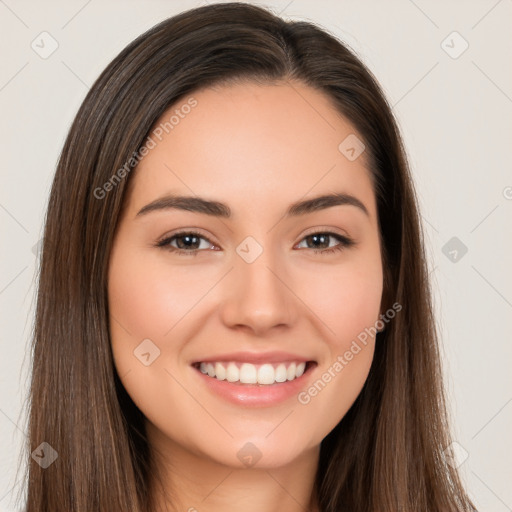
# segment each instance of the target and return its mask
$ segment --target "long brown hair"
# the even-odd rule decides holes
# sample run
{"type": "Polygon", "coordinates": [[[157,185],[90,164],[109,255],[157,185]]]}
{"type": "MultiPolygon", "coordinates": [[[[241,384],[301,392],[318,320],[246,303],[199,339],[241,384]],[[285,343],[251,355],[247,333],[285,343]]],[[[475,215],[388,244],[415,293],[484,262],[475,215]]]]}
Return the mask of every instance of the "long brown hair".
{"type": "Polygon", "coordinates": [[[143,417],[124,389],[116,373],[110,348],[107,291],[107,272],[109,256],[126,189],[137,165],[134,156],[150,134],[156,120],[170,107],[196,90],[214,85],[253,81],[263,84],[297,81],[321,91],[364,138],[376,195],[383,252],[384,279],[383,308],[399,303],[403,308],[378,336],[372,367],[362,391],[346,415],[321,443],[316,489],[321,511],[395,512],[400,511],[450,512],[474,509],[456,472],[442,455],[451,442],[442,379],[438,343],[417,201],[399,131],[390,107],[374,77],[354,53],[332,35],[309,22],[287,22],[265,9],[240,2],[197,7],[161,22],[132,42],[110,63],[90,89],[74,120],[61,153],[49,198],[42,249],[33,342],[29,421],[26,512],[150,512],[152,505],[150,487],[151,455],[145,434],[143,417]],[[59,454],[55,462],[45,469],[30,455],[44,441],[59,454]]]}

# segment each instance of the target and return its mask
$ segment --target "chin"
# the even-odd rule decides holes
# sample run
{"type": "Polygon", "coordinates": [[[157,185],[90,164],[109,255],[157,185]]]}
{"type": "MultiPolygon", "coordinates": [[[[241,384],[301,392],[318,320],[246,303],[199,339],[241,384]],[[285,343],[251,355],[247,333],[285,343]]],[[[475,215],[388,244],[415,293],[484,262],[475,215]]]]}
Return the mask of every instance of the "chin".
{"type": "Polygon", "coordinates": [[[237,469],[273,469],[286,466],[292,463],[311,447],[307,446],[302,447],[296,441],[288,442],[282,437],[276,436],[274,440],[270,440],[265,434],[260,437],[255,436],[247,437],[243,437],[239,441],[232,439],[224,446],[222,450],[207,454],[208,457],[220,464],[237,469]]]}

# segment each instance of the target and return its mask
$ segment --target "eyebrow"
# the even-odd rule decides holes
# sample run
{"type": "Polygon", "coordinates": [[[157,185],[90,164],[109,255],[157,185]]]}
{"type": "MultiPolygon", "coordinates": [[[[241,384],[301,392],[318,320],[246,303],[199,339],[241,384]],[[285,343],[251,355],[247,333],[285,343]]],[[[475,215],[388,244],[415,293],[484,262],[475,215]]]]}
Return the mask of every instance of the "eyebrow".
{"type": "MultiPolygon", "coordinates": [[[[137,213],[136,218],[152,212],[171,209],[183,210],[228,219],[232,217],[231,209],[224,203],[195,196],[167,195],[146,205],[137,213]]],[[[294,217],[313,213],[322,210],[336,206],[345,205],[353,206],[359,209],[369,216],[369,212],[363,203],[357,198],[349,194],[341,193],[331,193],[300,201],[291,204],[285,213],[285,217],[294,217]]]]}

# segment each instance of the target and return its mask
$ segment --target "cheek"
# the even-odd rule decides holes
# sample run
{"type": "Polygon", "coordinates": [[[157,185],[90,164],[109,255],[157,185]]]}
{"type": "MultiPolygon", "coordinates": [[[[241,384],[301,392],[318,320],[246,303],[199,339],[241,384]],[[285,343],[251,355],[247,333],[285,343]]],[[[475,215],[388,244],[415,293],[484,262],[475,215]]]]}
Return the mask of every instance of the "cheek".
{"type": "Polygon", "coordinates": [[[112,315],[130,333],[137,338],[163,339],[176,324],[189,312],[208,289],[208,279],[202,279],[200,273],[193,269],[177,266],[170,268],[161,257],[145,258],[139,257],[136,252],[126,250],[122,256],[114,256],[111,262],[109,282],[109,302],[112,315]]]}
{"type": "Polygon", "coordinates": [[[324,436],[337,425],[357,398],[367,378],[373,360],[376,322],[379,317],[383,283],[382,268],[379,260],[372,258],[360,258],[356,261],[322,270],[316,273],[315,277],[304,281],[302,295],[308,290],[308,305],[319,320],[318,324],[325,336],[327,350],[318,370],[317,376],[309,388],[305,389],[298,398],[299,403],[309,410],[309,418],[323,418],[321,426],[316,426],[318,436],[324,436]]]}
{"type": "MultiPolygon", "coordinates": [[[[166,403],[170,411],[180,403],[172,392],[172,379],[166,370],[174,367],[173,361],[179,348],[174,337],[172,347],[169,343],[171,337],[168,333],[173,327],[186,313],[189,301],[183,295],[183,279],[178,271],[166,272],[162,264],[138,253],[136,249],[128,246],[119,246],[112,252],[109,271],[108,291],[111,343],[115,367],[123,385],[131,398],[145,416],[163,414],[162,403],[166,403]]],[[[165,418],[170,422],[172,418],[165,418]]]]}
{"type": "Polygon", "coordinates": [[[381,298],[383,289],[382,272],[380,264],[368,265],[357,263],[356,265],[348,264],[324,269],[304,281],[302,296],[307,297],[307,304],[323,324],[323,328],[332,350],[342,350],[354,339],[366,329],[374,326],[379,317],[381,298]]]}
{"type": "MultiPolygon", "coordinates": [[[[170,375],[166,370],[176,368],[176,359],[187,339],[187,335],[181,335],[183,329],[189,329],[187,321],[193,318],[194,308],[215,282],[210,272],[209,276],[190,265],[169,265],[161,253],[142,254],[134,247],[118,245],[112,252],[109,271],[108,294],[110,318],[110,335],[114,362],[118,373],[127,391],[138,407],[146,413],[150,411],[157,397],[168,392],[170,375]],[[149,365],[145,366],[144,356],[149,353],[149,365]]],[[[166,403],[173,403],[172,397],[166,396],[166,403]]]]}

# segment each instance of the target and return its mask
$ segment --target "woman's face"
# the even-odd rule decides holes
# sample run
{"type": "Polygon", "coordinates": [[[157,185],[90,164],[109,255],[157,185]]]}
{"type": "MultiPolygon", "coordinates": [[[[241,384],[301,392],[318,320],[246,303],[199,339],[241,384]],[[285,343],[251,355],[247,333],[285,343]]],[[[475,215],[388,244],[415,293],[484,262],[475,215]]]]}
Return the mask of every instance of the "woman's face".
{"type": "Polygon", "coordinates": [[[365,154],[355,129],[337,113],[323,94],[297,83],[274,86],[247,84],[198,91],[169,110],[160,120],[145,153],[132,178],[111,255],[108,285],[112,349],[118,374],[126,390],[146,418],[149,440],[164,453],[184,453],[235,467],[279,467],[313,451],[343,417],[359,393],[367,377],[374,352],[373,328],[379,318],[383,281],[376,203],[365,154]],[[347,200],[310,202],[314,198],[334,194],[350,196],[347,200]]]}

